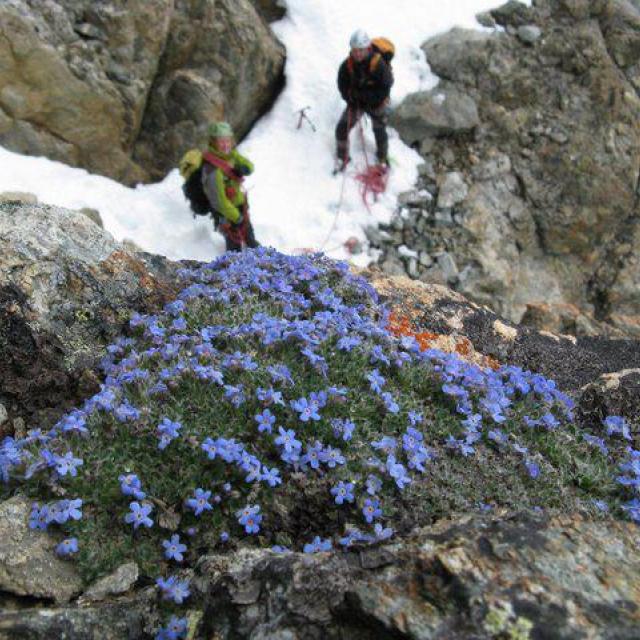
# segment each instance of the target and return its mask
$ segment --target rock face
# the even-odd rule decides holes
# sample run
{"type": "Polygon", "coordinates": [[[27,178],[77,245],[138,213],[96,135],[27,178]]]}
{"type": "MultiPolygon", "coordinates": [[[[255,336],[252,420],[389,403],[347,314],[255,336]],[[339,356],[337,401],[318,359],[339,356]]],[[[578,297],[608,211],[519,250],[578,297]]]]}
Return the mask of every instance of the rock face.
{"type": "MultiPolygon", "coordinates": [[[[292,640],[352,638],[358,640],[465,638],[582,638],[631,639],[637,636],[640,593],[637,577],[640,565],[635,525],[610,521],[587,521],[576,515],[552,519],[528,514],[462,517],[415,531],[403,541],[376,547],[310,555],[295,553],[277,554],[267,550],[246,550],[221,556],[203,556],[198,566],[187,616],[192,629],[189,638],[279,638],[292,640]]],[[[134,598],[96,606],[0,611],[0,639],[62,637],[74,640],[91,637],[131,640],[147,637],[159,619],[152,592],[147,589],[134,598]]]]}
{"type": "Polygon", "coordinates": [[[640,239],[640,10],[636,4],[614,0],[589,2],[539,0],[532,8],[513,1],[490,14],[505,31],[486,33],[455,29],[424,44],[423,48],[433,71],[443,80],[433,91],[408,97],[395,113],[395,123],[405,141],[420,149],[426,160],[418,190],[429,193],[427,201],[407,203],[395,224],[384,229],[390,237],[371,243],[383,249],[380,264],[404,266],[407,273],[424,281],[445,283],[516,322],[521,318],[528,304],[572,305],[588,319],[606,322],[627,335],[640,336],[640,263],[637,259],[640,239]],[[463,96],[470,116],[477,107],[477,118],[467,117],[460,126],[441,126],[458,118],[461,103],[442,114],[452,95],[463,96]],[[450,175],[459,174],[467,189],[462,200],[440,196],[442,188],[451,186],[450,175]],[[425,257],[410,269],[409,261],[396,253],[400,243],[425,257]],[[439,256],[447,254],[457,268],[444,272],[439,256]]]}
{"type": "Polygon", "coordinates": [[[0,144],[17,152],[45,156],[129,183],[162,177],[186,148],[200,143],[207,120],[227,113],[241,135],[261,113],[279,88],[284,53],[248,0],[228,1],[200,0],[188,3],[159,0],[112,1],[97,3],[87,0],[9,0],[0,5],[0,144]]]}
{"type": "Polygon", "coordinates": [[[286,0],[250,0],[260,15],[268,22],[276,21],[284,17],[286,13],[286,0]]]}
{"type": "Polygon", "coordinates": [[[242,137],[252,124],[268,107],[279,89],[284,56],[283,50],[247,0],[218,0],[204,2],[179,4],[172,17],[168,37],[135,148],[135,158],[148,169],[154,177],[161,177],[177,163],[185,149],[205,139],[207,123],[214,119],[224,117],[231,123],[237,136],[242,137]]]}
{"type": "Polygon", "coordinates": [[[40,420],[48,422],[98,386],[94,371],[108,343],[121,334],[132,309],[153,311],[174,293],[174,267],[162,258],[129,253],[107,233],[82,213],[47,206],[7,204],[0,206],[0,403],[5,406],[11,419],[0,426],[0,435],[10,431],[11,420],[22,419],[28,428],[37,427],[40,420]]]}
{"type": "MultiPolygon", "coordinates": [[[[24,595],[54,600],[58,602],[66,602],[82,590],[82,581],[74,565],[57,557],[53,550],[57,541],[39,531],[31,531],[27,525],[28,517],[31,510],[30,503],[24,498],[16,497],[0,504],[0,591],[20,595],[24,595]]],[[[2,629],[0,622],[0,638],[2,629]]]]}
{"type": "Polygon", "coordinates": [[[518,516],[502,520],[465,518],[417,531],[403,543],[347,554],[285,555],[278,558],[267,552],[224,558],[203,558],[201,564],[202,582],[208,586],[208,607],[204,615],[205,637],[351,638],[408,639],[517,637],[522,638],[580,637],[631,638],[636,629],[640,595],[636,579],[640,566],[633,526],[590,522],[570,517],[550,521],[518,516]],[[633,557],[629,565],[622,567],[626,552],[633,557]]]}
{"type": "MultiPolygon", "coordinates": [[[[556,381],[557,385],[581,403],[587,385],[596,384],[624,369],[637,369],[640,365],[640,341],[628,339],[611,339],[600,336],[577,337],[537,331],[529,327],[514,324],[497,315],[488,307],[471,302],[461,295],[441,285],[423,283],[403,277],[386,276],[377,268],[364,273],[397,318],[406,318],[413,333],[427,333],[437,336],[450,336],[457,348],[448,348],[441,339],[432,345],[447,351],[456,351],[461,355],[476,354],[475,360],[485,366],[491,363],[479,361],[477,353],[501,364],[510,364],[540,373],[556,381]]],[[[596,406],[601,418],[619,411],[630,419],[636,419],[636,401],[631,399],[633,387],[629,387],[628,402],[620,401],[607,405],[602,395],[596,406]]],[[[585,406],[594,404],[592,400],[585,399],[585,406]]]]}

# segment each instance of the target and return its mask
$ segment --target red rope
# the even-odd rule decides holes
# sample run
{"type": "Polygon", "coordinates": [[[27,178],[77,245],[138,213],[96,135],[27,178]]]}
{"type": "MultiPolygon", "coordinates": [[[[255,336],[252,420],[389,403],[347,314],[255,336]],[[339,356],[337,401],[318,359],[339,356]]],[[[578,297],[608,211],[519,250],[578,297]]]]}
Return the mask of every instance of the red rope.
{"type": "Polygon", "coordinates": [[[366,170],[356,175],[356,180],[361,183],[361,194],[363,202],[370,214],[372,212],[368,200],[368,195],[372,193],[374,202],[377,201],[377,197],[386,190],[388,179],[388,168],[381,165],[370,165],[366,150],[364,134],[364,129],[361,120],[359,123],[359,132],[365,159],[366,170]]]}

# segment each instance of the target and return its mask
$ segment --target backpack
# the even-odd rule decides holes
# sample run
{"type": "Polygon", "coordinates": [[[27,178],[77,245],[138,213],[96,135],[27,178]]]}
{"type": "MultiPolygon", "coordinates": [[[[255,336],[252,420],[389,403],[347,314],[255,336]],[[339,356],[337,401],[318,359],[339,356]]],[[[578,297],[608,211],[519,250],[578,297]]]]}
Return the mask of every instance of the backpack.
{"type": "MultiPolygon", "coordinates": [[[[395,54],[395,46],[390,40],[384,37],[378,37],[371,40],[373,52],[369,67],[369,72],[373,73],[379,64],[381,57],[388,64],[391,70],[391,62],[395,54]]],[[[349,73],[353,73],[353,61],[350,56],[347,60],[347,68],[349,73]]]]}
{"type": "Polygon", "coordinates": [[[211,211],[211,207],[202,185],[202,163],[200,167],[193,171],[184,183],[182,187],[183,192],[190,204],[190,208],[195,215],[208,215],[211,211]]]}
{"type": "Polygon", "coordinates": [[[221,216],[217,211],[213,211],[203,188],[202,182],[203,154],[198,150],[189,150],[182,159],[180,163],[180,172],[185,181],[182,186],[182,190],[184,195],[189,202],[192,211],[194,215],[203,216],[211,215],[214,221],[215,229],[219,225],[221,216]]]}
{"type": "Polygon", "coordinates": [[[377,37],[372,40],[372,46],[375,52],[381,56],[388,64],[390,64],[395,54],[395,47],[393,43],[388,39],[383,37],[377,37]]]}

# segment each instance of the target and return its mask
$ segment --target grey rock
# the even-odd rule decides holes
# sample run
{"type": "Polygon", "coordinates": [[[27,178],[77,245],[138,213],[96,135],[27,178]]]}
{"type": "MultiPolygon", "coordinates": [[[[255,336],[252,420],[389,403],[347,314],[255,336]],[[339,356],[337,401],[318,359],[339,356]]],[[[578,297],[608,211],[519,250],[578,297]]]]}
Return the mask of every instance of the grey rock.
{"type": "Polygon", "coordinates": [[[74,29],[75,32],[85,38],[89,39],[106,40],[106,36],[104,32],[100,29],[94,25],[90,23],[83,23],[75,25],[74,29]]]}
{"type": "Polygon", "coordinates": [[[403,140],[409,144],[419,143],[431,136],[449,136],[469,132],[479,125],[479,116],[476,104],[472,97],[465,93],[447,85],[441,85],[432,90],[409,95],[398,107],[393,113],[391,121],[403,140]]]}
{"type": "Polygon", "coordinates": [[[104,227],[102,219],[99,210],[92,208],[87,207],[80,209],[81,214],[82,213],[95,223],[97,226],[103,229],[104,227]]]}
{"type": "Polygon", "coordinates": [[[489,46],[500,39],[504,35],[482,32],[457,27],[447,32],[436,36],[424,43],[422,47],[432,71],[442,79],[456,82],[475,87],[477,82],[478,73],[486,69],[489,62],[489,46]]]}
{"type": "Polygon", "coordinates": [[[556,617],[555,628],[564,637],[598,637],[602,622],[586,612],[614,610],[618,601],[629,602],[606,624],[612,637],[633,637],[638,596],[633,586],[640,568],[634,529],[631,523],[592,522],[573,515],[560,520],[522,514],[511,517],[465,517],[413,532],[407,539],[369,550],[309,555],[294,553],[278,556],[264,550],[252,555],[204,556],[201,562],[202,591],[218,596],[207,601],[205,613],[211,637],[284,638],[409,638],[421,639],[469,637],[468,628],[475,637],[497,637],[499,633],[482,633],[483,622],[497,616],[505,629],[525,628],[532,638],[546,635],[551,611],[563,611],[570,599],[573,613],[556,617]],[[522,581],[535,586],[537,596],[527,599],[526,613],[516,611],[522,581]],[[440,577],[443,570],[457,586],[454,590],[440,577]],[[612,572],[617,580],[604,582],[600,575],[612,572]],[[237,594],[252,593],[251,603],[238,599],[237,594]],[[491,551],[478,553],[478,545],[491,551]],[[576,571],[576,558],[580,558],[580,571],[576,571]],[[507,611],[500,619],[496,613],[507,611]]]}
{"type": "Polygon", "coordinates": [[[384,273],[391,275],[405,275],[405,270],[404,266],[400,260],[393,254],[389,254],[383,261],[380,266],[384,273]]]}
{"type": "Polygon", "coordinates": [[[7,410],[4,405],[0,402],[0,426],[2,426],[8,419],[8,414],[7,410]]]}
{"type": "Polygon", "coordinates": [[[531,22],[532,16],[532,10],[522,2],[515,0],[510,0],[500,7],[489,12],[499,25],[507,27],[518,27],[523,26],[531,22]]]}
{"type": "Polygon", "coordinates": [[[18,595],[53,599],[57,602],[67,602],[82,590],[82,581],[73,564],[57,557],[54,552],[56,541],[45,532],[28,529],[28,520],[32,505],[25,498],[17,496],[0,504],[0,590],[18,595]]]}
{"type": "Polygon", "coordinates": [[[24,192],[4,192],[0,194],[0,204],[5,203],[37,204],[38,200],[37,196],[33,194],[24,192]]]}
{"type": "Polygon", "coordinates": [[[88,601],[96,601],[103,600],[111,595],[119,595],[125,593],[131,589],[137,580],[139,575],[139,568],[135,562],[131,562],[120,566],[111,574],[102,578],[85,590],[81,599],[88,601]]]}
{"type": "Polygon", "coordinates": [[[526,44],[531,45],[535,44],[540,38],[542,34],[541,29],[535,25],[524,25],[519,27],[517,31],[517,35],[520,40],[526,44]]]}
{"type": "Polygon", "coordinates": [[[454,258],[449,252],[444,252],[436,257],[436,261],[439,267],[442,271],[445,277],[448,282],[455,281],[458,276],[458,268],[454,258]]]}
{"type": "Polygon", "coordinates": [[[285,51],[249,0],[204,0],[194,3],[169,0],[105,0],[97,3],[92,0],[9,0],[0,4],[0,144],[16,152],[33,155],[41,155],[131,184],[163,177],[173,168],[186,149],[204,144],[207,123],[227,113],[240,139],[258,117],[268,108],[281,86],[285,51]]]}
{"type": "Polygon", "coordinates": [[[495,20],[489,11],[485,11],[480,13],[476,15],[476,19],[479,24],[487,28],[494,28],[497,24],[495,20]]]}
{"type": "Polygon", "coordinates": [[[12,416],[23,418],[29,426],[48,426],[59,412],[99,389],[98,377],[92,372],[98,365],[107,345],[120,335],[132,311],[157,311],[179,290],[174,264],[159,257],[128,253],[124,246],[80,212],[41,205],[11,205],[0,206],[0,280],[3,284],[3,299],[0,305],[0,325],[3,329],[3,356],[0,360],[0,397],[12,407],[12,416]],[[34,345],[29,349],[23,349],[24,344],[34,345]],[[40,413],[46,422],[41,424],[40,413]]]}
{"type": "Polygon", "coordinates": [[[419,255],[419,263],[424,267],[429,267],[433,264],[433,260],[430,255],[426,251],[422,251],[419,255]]]}
{"type": "MultiPolygon", "coordinates": [[[[436,245],[452,253],[461,272],[457,289],[517,322],[529,303],[543,300],[551,304],[573,304],[582,310],[594,305],[596,318],[606,320],[606,333],[640,336],[640,297],[638,293],[640,222],[637,159],[640,155],[640,129],[632,123],[640,122],[640,18],[637,8],[621,0],[565,1],[538,0],[529,7],[515,1],[490,12],[497,22],[512,33],[544,34],[535,42],[535,52],[504,32],[484,33],[454,29],[423,44],[428,62],[447,90],[454,88],[468,95],[478,107],[479,125],[463,135],[438,137],[435,133],[411,131],[405,139],[428,151],[429,174],[440,176],[441,199],[436,202],[440,213],[451,209],[455,224],[445,225],[439,212],[437,226],[430,210],[420,236],[430,235],[428,246],[422,237],[408,235],[400,240],[415,249],[433,252],[436,245]],[[459,173],[470,190],[463,201],[453,204],[461,195],[447,201],[442,185],[444,173],[459,173]]],[[[576,320],[574,331],[589,331],[588,321],[576,320]]],[[[408,101],[425,100],[422,93],[408,101]]]]}
{"type": "Polygon", "coordinates": [[[250,0],[260,15],[268,22],[272,22],[280,19],[284,17],[286,13],[286,0],[250,0]]]}
{"type": "Polygon", "coordinates": [[[477,165],[473,167],[472,174],[475,180],[490,180],[502,176],[511,172],[512,166],[511,160],[507,154],[499,152],[495,152],[477,165]]]}
{"type": "Polygon", "coordinates": [[[453,224],[453,217],[450,209],[439,209],[435,211],[433,218],[437,225],[449,225],[453,224]]]}
{"type": "Polygon", "coordinates": [[[468,187],[461,172],[450,172],[440,177],[439,184],[439,189],[437,203],[438,208],[443,209],[450,208],[464,200],[468,193],[468,187]]]}
{"type": "Polygon", "coordinates": [[[419,274],[418,267],[418,259],[411,257],[413,258],[409,258],[407,265],[407,272],[410,278],[417,278],[419,274]]]}

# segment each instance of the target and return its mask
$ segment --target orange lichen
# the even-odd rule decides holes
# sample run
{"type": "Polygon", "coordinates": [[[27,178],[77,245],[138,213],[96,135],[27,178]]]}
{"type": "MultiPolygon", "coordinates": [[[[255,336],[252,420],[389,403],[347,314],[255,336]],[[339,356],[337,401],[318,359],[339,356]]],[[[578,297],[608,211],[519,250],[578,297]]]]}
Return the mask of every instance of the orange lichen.
{"type": "Polygon", "coordinates": [[[425,331],[417,331],[413,329],[410,317],[391,312],[389,316],[387,327],[390,332],[397,337],[408,336],[414,337],[422,352],[432,347],[456,353],[465,359],[497,370],[500,365],[494,358],[476,353],[473,344],[466,336],[448,336],[425,331]]]}

